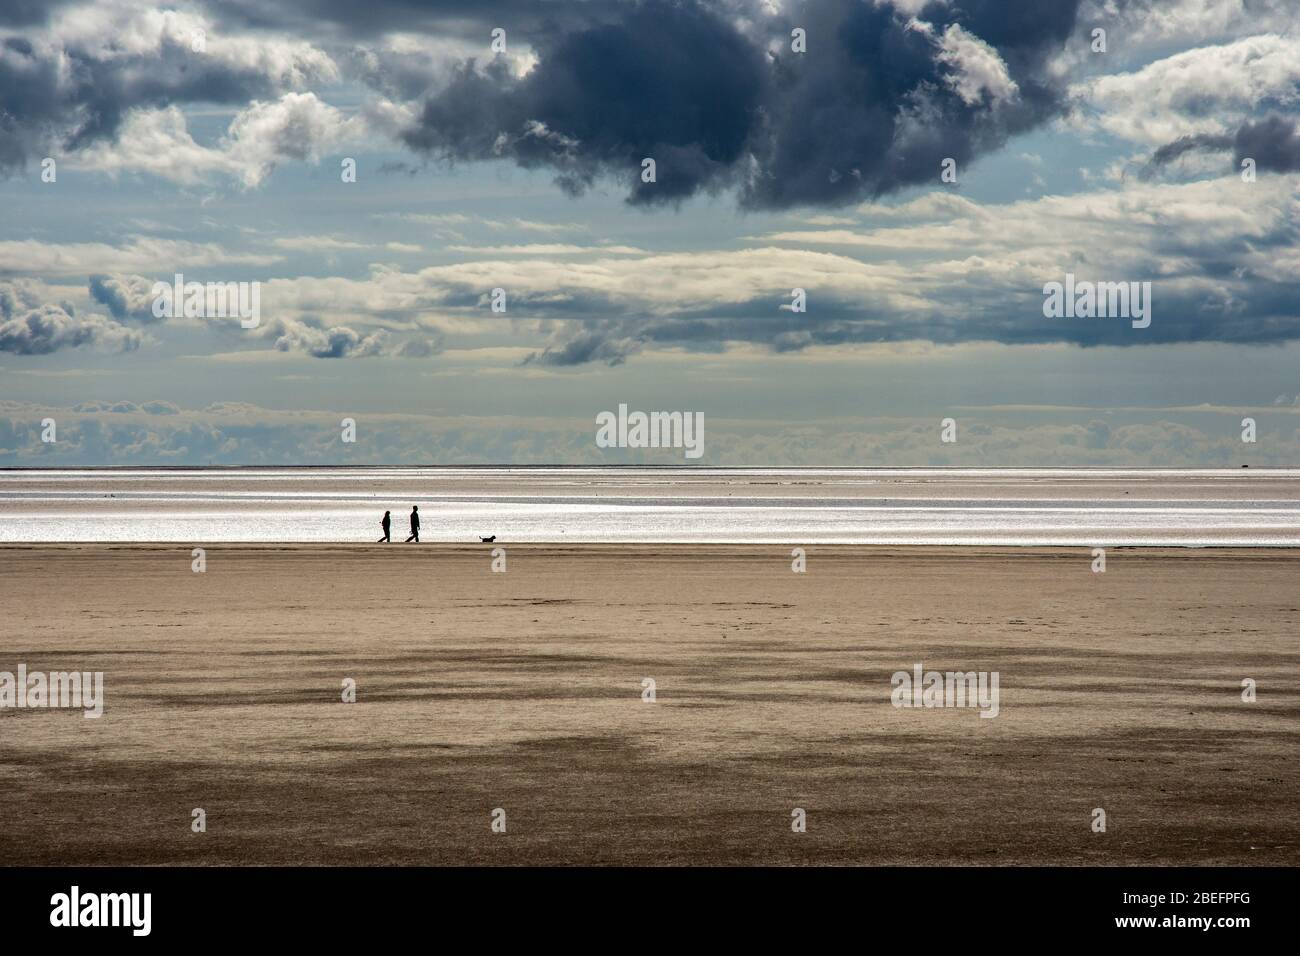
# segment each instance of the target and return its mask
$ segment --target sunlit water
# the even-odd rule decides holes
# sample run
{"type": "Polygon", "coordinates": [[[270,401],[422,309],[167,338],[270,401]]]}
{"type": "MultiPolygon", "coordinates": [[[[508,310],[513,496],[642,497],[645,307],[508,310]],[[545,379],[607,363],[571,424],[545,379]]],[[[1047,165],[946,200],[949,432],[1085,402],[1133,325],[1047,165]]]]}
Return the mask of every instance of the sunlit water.
{"type": "Polygon", "coordinates": [[[392,510],[394,541],[405,539],[411,504],[421,508],[421,540],[471,542],[492,534],[501,542],[704,542],[1111,546],[1134,545],[1300,546],[1300,471],[1050,469],[769,469],[431,468],[427,469],[289,469],[0,471],[0,542],[375,542],[383,510],[392,510]]]}

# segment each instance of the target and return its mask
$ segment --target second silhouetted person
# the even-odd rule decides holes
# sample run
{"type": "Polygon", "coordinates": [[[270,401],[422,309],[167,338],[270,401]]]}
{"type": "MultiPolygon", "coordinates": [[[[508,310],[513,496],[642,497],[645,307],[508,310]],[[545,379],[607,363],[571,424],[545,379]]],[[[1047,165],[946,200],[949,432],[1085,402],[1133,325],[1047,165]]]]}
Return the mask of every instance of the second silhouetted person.
{"type": "Polygon", "coordinates": [[[411,532],[410,536],[406,539],[406,544],[413,540],[419,544],[419,535],[420,521],[418,513],[418,506],[413,506],[410,518],[410,526],[411,532]]]}

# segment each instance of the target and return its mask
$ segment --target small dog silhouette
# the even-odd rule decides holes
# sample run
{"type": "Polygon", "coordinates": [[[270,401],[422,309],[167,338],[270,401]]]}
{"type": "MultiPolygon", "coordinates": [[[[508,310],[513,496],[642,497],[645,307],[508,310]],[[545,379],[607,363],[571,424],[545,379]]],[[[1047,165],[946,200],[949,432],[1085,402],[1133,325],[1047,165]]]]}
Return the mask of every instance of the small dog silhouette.
{"type": "Polygon", "coordinates": [[[487,537],[481,537],[481,543],[494,543],[496,536],[494,535],[487,537]]]}

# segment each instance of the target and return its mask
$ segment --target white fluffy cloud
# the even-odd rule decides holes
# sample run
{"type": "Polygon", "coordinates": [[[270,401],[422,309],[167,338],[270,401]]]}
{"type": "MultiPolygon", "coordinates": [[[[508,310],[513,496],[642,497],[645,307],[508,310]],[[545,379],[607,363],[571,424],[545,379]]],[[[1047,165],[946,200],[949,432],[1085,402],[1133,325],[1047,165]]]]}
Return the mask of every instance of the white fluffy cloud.
{"type": "Polygon", "coordinates": [[[256,186],[282,159],[316,162],[322,154],[360,141],[366,134],[365,119],[359,116],[348,116],[317,98],[314,93],[288,93],[275,102],[255,102],[234,118],[220,148],[236,166],[245,186],[256,186]]]}
{"type": "Polygon", "coordinates": [[[1300,37],[1264,35],[1248,37],[1223,45],[1189,50],[1155,61],[1134,72],[1114,74],[1090,79],[1071,88],[1071,96],[1077,108],[1072,121],[1082,128],[1095,127],[1126,140],[1149,146],[1159,146],[1188,134],[1225,133],[1235,129],[1243,120],[1263,107],[1293,109],[1300,103],[1300,37]]]}
{"type": "Polygon", "coordinates": [[[1107,55],[1121,57],[1128,53],[1139,53],[1153,47],[1174,44],[1199,44],[1219,42],[1243,36],[1287,32],[1300,25],[1300,7],[1292,0],[1123,0],[1086,0],[1081,7],[1079,21],[1085,25],[1105,25],[1114,39],[1107,55]]]}
{"type": "Polygon", "coordinates": [[[200,145],[191,137],[184,114],[175,106],[155,110],[135,109],[123,123],[116,141],[96,146],[73,158],[72,168],[92,169],[109,173],[144,172],[187,185],[210,181],[215,175],[233,178],[247,188],[259,186],[281,161],[316,162],[322,154],[357,144],[367,132],[366,119],[360,115],[349,116],[318,98],[315,94],[290,92],[271,102],[254,101],[233,118],[225,135],[211,147],[200,145]]]}
{"type": "Polygon", "coordinates": [[[93,3],[65,7],[54,12],[46,29],[25,33],[40,50],[66,57],[70,54],[92,57],[99,62],[128,61],[157,57],[169,48],[183,50],[230,69],[261,75],[286,88],[301,88],[312,82],[336,80],[340,73],[329,54],[303,40],[249,33],[223,33],[211,18],[190,10],[161,9],[151,0],[99,0],[93,3]]]}
{"type": "Polygon", "coordinates": [[[994,104],[1014,99],[1019,91],[1017,85],[1011,77],[1006,64],[992,46],[965,30],[959,24],[952,24],[947,27],[939,41],[941,51],[938,56],[939,61],[948,65],[954,72],[948,79],[949,84],[965,103],[972,106],[980,103],[986,94],[994,104]]]}

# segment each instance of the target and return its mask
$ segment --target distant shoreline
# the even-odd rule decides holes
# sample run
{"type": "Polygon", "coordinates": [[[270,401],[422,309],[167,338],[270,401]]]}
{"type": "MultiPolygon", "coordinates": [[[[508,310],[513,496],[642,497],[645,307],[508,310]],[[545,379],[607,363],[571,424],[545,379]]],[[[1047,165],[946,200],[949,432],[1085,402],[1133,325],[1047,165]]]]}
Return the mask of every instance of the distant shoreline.
{"type": "Polygon", "coordinates": [[[1300,470],[873,468],[733,469],[682,467],[290,467],[0,470],[0,542],[279,542],[364,543],[380,537],[379,518],[390,510],[396,532],[414,505],[420,507],[425,541],[473,543],[495,534],[498,542],[723,543],[805,546],[819,544],[1056,547],[1300,547],[1300,470]]]}

